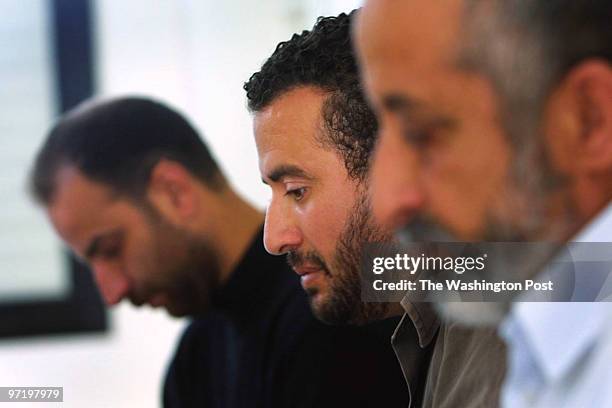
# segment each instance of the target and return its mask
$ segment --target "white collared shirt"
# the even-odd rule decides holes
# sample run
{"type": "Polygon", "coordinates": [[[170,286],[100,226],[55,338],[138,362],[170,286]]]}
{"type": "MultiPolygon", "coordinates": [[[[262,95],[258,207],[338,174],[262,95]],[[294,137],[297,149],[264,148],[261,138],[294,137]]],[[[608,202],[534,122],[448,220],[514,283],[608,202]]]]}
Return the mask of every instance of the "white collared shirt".
{"type": "MultiPolygon", "coordinates": [[[[519,302],[514,304],[510,313],[499,329],[508,346],[508,370],[502,392],[502,407],[612,407],[612,302],[577,302],[571,303],[519,302]]],[[[612,203],[572,241],[583,242],[612,242],[612,203]]]]}

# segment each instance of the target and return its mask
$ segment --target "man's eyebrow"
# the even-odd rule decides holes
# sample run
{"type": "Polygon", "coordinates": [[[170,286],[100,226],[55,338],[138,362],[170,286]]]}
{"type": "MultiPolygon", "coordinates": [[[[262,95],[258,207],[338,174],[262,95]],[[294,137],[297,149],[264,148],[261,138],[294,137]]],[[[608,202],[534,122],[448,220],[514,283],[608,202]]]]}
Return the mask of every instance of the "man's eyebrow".
{"type": "Polygon", "coordinates": [[[93,258],[98,251],[98,249],[100,245],[100,241],[101,241],[103,237],[101,236],[95,236],[90,242],[87,246],[84,252],[84,257],[85,259],[89,259],[93,258]]]}
{"type": "Polygon", "coordinates": [[[395,93],[390,93],[383,96],[383,106],[388,110],[392,112],[403,114],[407,114],[419,107],[420,103],[411,98],[401,94],[395,93]]]}
{"type": "MultiPolygon", "coordinates": [[[[277,182],[286,177],[296,177],[308,179],[313,179],[304,170],[297,166],[293,165],[280,165],[268,173],[266,178],[273,182],[277,182]]],[[[262,180],[266,185],[267,183],[264,177],[262,180]]]]}
{"type": "MultiPolygon", "coordinates": [[[[410,123],[414,121],[415,116],[418,112],[419,115],[427,111],[424,103],[404,95],[395,93],[391,93],[383,96],[383,103],[386,109],[398,115],[406,123],[410,123]]],[[[449,129],[455,127],[457,123],[456,119],[438,114],[425,115],[425,117],[429,116],[429,125],[436,128],[444,128],[449,129]]]]}
{"type": "Polygon", "coordinates": [[[96,255],[99,249],[100,244],[102,240],[112,236],[115,236],[121,231],[117,230],[112,230],[112,231],[99,234],[93,237],[93,238],[87,246],[84,252],[85,259],[90,259],[96,255]]]}

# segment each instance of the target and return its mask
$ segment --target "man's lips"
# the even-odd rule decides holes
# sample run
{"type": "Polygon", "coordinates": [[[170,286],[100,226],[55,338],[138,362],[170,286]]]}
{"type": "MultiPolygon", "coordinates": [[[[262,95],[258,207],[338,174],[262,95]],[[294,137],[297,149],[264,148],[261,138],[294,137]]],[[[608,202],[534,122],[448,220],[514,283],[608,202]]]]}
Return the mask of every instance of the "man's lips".
{"type": "Polygon", "coordinates": [[[298,266],[300,267],[295,267],[293,268],[296,273],[301,276],[304,276],[312,273],[321,272],[322,268],[314,266],[298,266]]]}
{"type": "Polygon", "coordinates": [[[319,289],[325,274],[324,268],[313,266],[302,266],[298,267],[294,267],[295,272],[301,277],[301,285],[304,290],[307,290],[317,288],[319,289]]]}
{"type": "Polygon", "coordinates": [[[155,308],[158,307],[163,306],[168,303],[168,298],[166,294],[164,293],[159,293],[155,295],[154,295],[149,299],[147,303],[151,306],[155,308]]]}

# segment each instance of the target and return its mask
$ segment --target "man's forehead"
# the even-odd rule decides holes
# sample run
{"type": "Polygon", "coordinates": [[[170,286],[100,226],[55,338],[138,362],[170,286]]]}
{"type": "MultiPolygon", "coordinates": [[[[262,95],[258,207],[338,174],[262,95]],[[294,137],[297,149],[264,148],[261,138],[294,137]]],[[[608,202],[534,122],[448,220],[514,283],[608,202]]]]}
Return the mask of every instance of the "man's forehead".
{"type": "Polygon", "coordinates": [[[75,167],[70,165],[66,165],[57,170],[54,182],[54,192],[51,203],[53,205],[60,203],[64,204],[75,209],[94,200],[100,202],[108,202],[112,201],[113,196],[111,188],[99,182],[92,180],[75,167]]]}
{"type": "Polygon", "coordinates": [[[276,98],[268,105],[254,115],[254,127],[257,146],[277,143],[282,144],[293,141],[307,141],[309,136],[315,137],[321,128],[323,102],[327,98],[327,93],[312,86],[295,88],[284,93],[276,98]]]}
{"type": "Polygon", "coordinates": [[[112,195],[108,189],[99,183],[95,183],[83,175],[79,170],[72,166],[65,166],[57,171],[55,182],[55,192],[52,199],[47,208],[47,212],[52,223],[62,238],[70,243],[81,239],[85,231],[92,229],[101,219],[104,208],[112,202],[112,195]]]}
{"type": "Polygon", "coordinates": [[[423,0],[410,1],[406,0],[370,0],[366,4],[360,16],[354,36],[362,58],[374,57],[395,59],[412,64],[427,64],[432,63],[428,59],[439,59],[443,56],[455,54],[458,43],[461,23],[464,7],[463,0],[439,0],[435,1],[423,0]]]}
{"type": "Polygon", "coordinates": [[[322,113],[323,102],[326,97],[325,93],[316,89],[310,87],[294,89],[280,96],[264,109],[254,115],[254,131],[261,168],[269,169],[273,167],[284,166],[290,166],[305,167],[306,161],[316,161],[322,148],[320,141],[323,130],[322,113]]]}

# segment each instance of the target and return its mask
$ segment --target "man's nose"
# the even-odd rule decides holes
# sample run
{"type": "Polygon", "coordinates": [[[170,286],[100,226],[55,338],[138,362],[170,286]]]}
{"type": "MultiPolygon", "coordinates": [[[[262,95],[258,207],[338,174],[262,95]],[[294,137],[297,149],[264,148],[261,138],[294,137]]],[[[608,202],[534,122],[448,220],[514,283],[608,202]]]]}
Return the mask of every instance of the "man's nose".
{"type": "Polygon", "coordinates": [[[372,165],[370,170],[373,214],[378,223],[391,230],[399,228],[410,222],[411,218],[415,216],[424,204],[424,195],[422,187],[422,181],[419,177],[418,161],[414,149],[401,140],[401,135],[394,135],[387,131],[382,130],[379,135],[373,158],[372,165]]]}
{"type": "Polygon", "coordinates": [[[114,305],[118,303],[126,296],[129,291],[129,279],[120,271],[118,267],[111,262],[101,260],[99,261],[94,261],[91,266],[93,270],[94,278],[97,284],[99,290],[106,304],[110,305],[114,305]]]}
{"type": "Polygon", "coordinates": [[[264,246],[269,253],[275,255],[280,255],[296,249],[302,244],[302,235],[300,230],[294,222],[289,209],[283,207],[283,203],[272,201],[266,211],[264,231],[264,246]]]}

